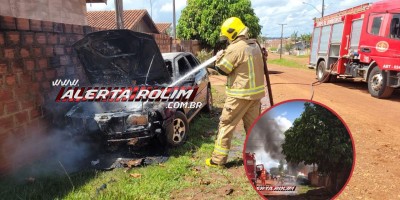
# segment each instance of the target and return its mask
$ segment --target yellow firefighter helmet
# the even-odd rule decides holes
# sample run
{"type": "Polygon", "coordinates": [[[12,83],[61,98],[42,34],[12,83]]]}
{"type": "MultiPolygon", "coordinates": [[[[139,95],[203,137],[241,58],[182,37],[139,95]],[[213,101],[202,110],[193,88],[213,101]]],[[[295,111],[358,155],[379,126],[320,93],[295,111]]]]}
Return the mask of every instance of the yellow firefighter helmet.
{"type": "Polygon", "coordinates": [[[247,30],[247,28],[239,18],[235,17],[231,17],[224,21],[224,22],[221,27],[221,30],[220,35],[222,38],[226,38],[231,41],[235,40],[239,34],[240,35],[243,31],[247,30]]]}

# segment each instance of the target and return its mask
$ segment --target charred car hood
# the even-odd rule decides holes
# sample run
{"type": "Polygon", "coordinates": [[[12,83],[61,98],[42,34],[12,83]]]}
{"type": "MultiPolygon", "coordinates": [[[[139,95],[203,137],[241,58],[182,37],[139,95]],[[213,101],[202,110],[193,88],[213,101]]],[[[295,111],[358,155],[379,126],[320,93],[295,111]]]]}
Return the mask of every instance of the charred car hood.
{"type": "Polygon", "coordinates": [[[92,84],[108,86],[116,86],[139,85],[147,84],[148,85],[161,85],[171,83],[171,77],[170,77],[159,49],[153,37],[149,35],[128,30],[108,30],[90,33],[73,45],[85,70],[87,77],[92,84]]]}

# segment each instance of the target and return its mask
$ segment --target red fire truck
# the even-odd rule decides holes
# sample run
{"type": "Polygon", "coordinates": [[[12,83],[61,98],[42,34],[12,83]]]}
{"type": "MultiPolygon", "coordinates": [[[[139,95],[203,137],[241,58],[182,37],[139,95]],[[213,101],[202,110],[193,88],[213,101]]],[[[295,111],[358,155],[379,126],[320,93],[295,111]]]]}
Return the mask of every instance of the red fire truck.
{"type": "Polygon", "coordinates": [[[329,15],[315,20],[311,46],[310,65],[316,67],[316,71],[317,79],[321,82],[334,82],[338,76],[348,78],[360,78],[368,83],[368,88],[369,92],[373,97],[382,98],[389,98],[395,89],[400,87],[400,0],[383,0],[372,4],[365,4],[329,15]]]}
{"type": "MultiPolygon", "coordinates": [[[[260,164],[256,165],[255,154],[256,153],[245,153],[245,168],[247,175],[250,179],[252,183],[256,186],[257,186],[257,179],[261,179],[261,174],[263,170],[267,170],[265,169],[263,164],[260,164]]],[[[270,174],[266,171],[266,175],[265,179],[268,179],[269,175],[270,174]]]]}

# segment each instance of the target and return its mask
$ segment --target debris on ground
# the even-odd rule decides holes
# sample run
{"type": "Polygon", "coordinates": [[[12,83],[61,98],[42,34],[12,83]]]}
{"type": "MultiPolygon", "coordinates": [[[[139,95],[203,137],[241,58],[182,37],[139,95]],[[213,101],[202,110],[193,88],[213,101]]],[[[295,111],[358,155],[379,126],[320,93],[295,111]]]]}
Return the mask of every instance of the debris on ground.
{"type": "Polygon", "coordinates": [[[233,193],[234,189],[232,188],[228,188],[230,189],[225,190],[225,195],[231,195],[233,193]]]}
{"type": "Polygon", "coordinates": [[[101,191],[107,188],[107,184],[103,183],[105,184],[103,184],[98,188],[96,188],[96,192],[97,194],[101,191]]]}
{"type": "Polygon", "coordinates": [[[141,159],[129,160],[121,160],[120,162],[124,167],[131,168],[135,167],[140,166],[143,164],[144,159],[142,157],[141,159]]]}
{"type": "Polygon", "coordinates": [[[129,177],[137,178],[141,178],[142,175],[138,173],[134,173],[129,175],[131,176],[129,177]]]}
{"type": "Polygon", "coordinates": [[[207,180],[208,181],[200,180],[200,185],[207,185],[211,184],[211,182],[207,180]]]}

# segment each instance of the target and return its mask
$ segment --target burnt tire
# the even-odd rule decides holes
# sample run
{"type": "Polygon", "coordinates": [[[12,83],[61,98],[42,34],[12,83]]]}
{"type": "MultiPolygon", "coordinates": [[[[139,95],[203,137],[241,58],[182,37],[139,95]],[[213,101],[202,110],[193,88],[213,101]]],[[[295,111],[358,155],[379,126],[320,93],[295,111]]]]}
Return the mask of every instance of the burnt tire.
{"type": "Polygon", "coordinates": [[[211,113],[213,108],[213,101],[211,89],[210,87],[207,87],[207,95],[206,99],[207,103],[204,107],[203,110],[207,113],[211,113]]]}
{"type": "Polygon", "coordinates": [[[175,147],[175,146],[179,146],[185,143],[187,139],[189,127],[189,124],[186,116],[183,112],[179,111],[176,111],[174,117],[172,124],[173,128],[166,132],[166,133],[165,137],[167,145],[175,147]]]}
{"type": "Polygon", "coordinates": [[[320,61],[322,62],[319,62],[316,70],[317,76],[318,81],[322,83],[326,83],[330,82],[331,76],[329,73],[330,73],[327,68],[326,63],[325,61],[320,61]]]}
{"type": "Polygon", "coordinates": [[[394,90],[394,88],[387,86],[387,74],[382,72],[377,65],[371,71],[368,77],[368,90],[371,95],[372,96],[378,98],[389,98],[392,94],[394,90]]]}

